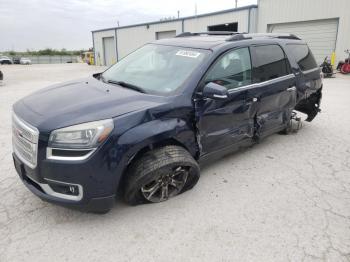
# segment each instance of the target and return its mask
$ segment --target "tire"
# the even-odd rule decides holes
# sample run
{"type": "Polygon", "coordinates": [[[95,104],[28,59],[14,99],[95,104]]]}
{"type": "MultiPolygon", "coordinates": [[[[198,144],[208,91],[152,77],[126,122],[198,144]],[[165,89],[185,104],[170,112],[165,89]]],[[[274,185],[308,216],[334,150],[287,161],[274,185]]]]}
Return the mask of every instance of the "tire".
{"type": "Polygon", "coordinates": [[[294,115],[293,111],[291,111],[289,117],[290,118],[287,122],[285,128],[278,132],[278,134],[283,135],[288,135],[292,133],[293,133],[293,127],[292,123],[293,113],[294,115]]]}
{"type": "Polygon", "coordinates": [[[148,203],[156,203],[165,201],[194,187],[198,181],[200,176],[200,171],[199,166],[190,153],[180,146],[170,145],[149,151],[135,161],[130,167],[127,174],[128,176],[125,183],[124,199],[128,204],[133,205],[148,203]]]}
{"type": "Polygon", "coordinates": [[[105,210],[91,211],[90,212],[90,213],[98,215],[104,215],[110,212],[111,209],[107,209],[105,210]]]}

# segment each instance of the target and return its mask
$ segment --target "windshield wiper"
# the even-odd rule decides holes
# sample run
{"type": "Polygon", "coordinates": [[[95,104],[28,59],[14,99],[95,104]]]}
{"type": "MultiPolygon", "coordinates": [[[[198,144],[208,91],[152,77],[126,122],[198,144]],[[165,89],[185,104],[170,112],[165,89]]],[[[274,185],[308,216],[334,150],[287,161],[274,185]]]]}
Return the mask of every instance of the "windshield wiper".
{"type": "Polygon", "coordinates": [[[146,91],[142,88],[138,86],[122,81],[108,80],[107,83],[118,85],[122,86],[123,87],[129,88],[142,93],[146,93],[146,91]]]}

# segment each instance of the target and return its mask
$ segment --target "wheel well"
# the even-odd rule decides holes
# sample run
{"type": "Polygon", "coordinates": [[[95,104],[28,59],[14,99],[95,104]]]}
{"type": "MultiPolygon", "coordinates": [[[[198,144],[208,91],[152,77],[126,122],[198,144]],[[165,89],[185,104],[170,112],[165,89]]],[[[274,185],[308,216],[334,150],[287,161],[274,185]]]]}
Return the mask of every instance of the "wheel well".
{"type": "MultiPolygon", "coordinates": [[[[174,145],[182,147],[191,153],[186,146],[181,143],[175,139],[171,138],[167,139],[166,139],[159,142],[152,143],[144,147],[137,151],[128,161],[127,165],[124,169],[122,173],[122,177],[121,177],[119,185],[118,184],[117,194],[122,193],[122,191],[124,187],[127,176],[128,171],[131,165],[138,159],[147,152],[161,147],[170,145],[174,145]]],[[[197,155],[191,155],[196,159],[197,159],[197,155]]]]}

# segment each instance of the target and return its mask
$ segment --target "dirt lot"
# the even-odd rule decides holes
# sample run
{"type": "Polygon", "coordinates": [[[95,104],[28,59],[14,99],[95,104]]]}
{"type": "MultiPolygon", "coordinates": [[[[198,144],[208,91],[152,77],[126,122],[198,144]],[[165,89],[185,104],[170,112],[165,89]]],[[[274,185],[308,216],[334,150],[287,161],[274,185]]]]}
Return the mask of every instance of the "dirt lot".
{"type": "Polygon", "coordinates": [[[322,102],[322,113],[311,123],[304,123],[303,129],[297,134],[285,136],[275,134],[253,147],[229,156],[203,169],[201,179],[194,189],[165,203],[132,207],[118,201],[112,211],[106,215],[87,214],[44,203],[27,190],[19,179],[12,164],[11,147],[11,106],[15,101],[32,92],[53,83],[86,76],[102,69],[81,64],[65,64],[61,65],[0,66],[5,75],[5,85],[0,88],[0,261],[186,261],[350,261],[350,76],[339,75],[335,78],[324,80],[324,98],[322,102]]]}

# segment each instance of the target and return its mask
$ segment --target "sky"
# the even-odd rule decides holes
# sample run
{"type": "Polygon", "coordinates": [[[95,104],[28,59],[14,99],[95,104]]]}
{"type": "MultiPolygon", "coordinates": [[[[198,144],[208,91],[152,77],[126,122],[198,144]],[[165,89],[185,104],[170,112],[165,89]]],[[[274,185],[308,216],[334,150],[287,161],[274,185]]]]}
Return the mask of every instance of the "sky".
{"type": "MultiPolygon", "coordinates": [[[[51,0],[0,0],[0,51],[7,51],[12,50],[16,51],[35,50],[47,48],[74,50],[86,49],[92,47],[92,38],[91,31],[111,27],[116,27],[118,20],[120,26],[146,22],[157,21],[164,17],[177,16],[177,11],[180,10],[180,17],[195,15],[195,6],[197,3],[197,13],[202,14],[232,8],[236,5],[234,0],[167,0],[158,1],[146,0],[51,0]]],[[[256,4],[257,0],[238,0],[238,7],[252,4],[256,4]]]]}

